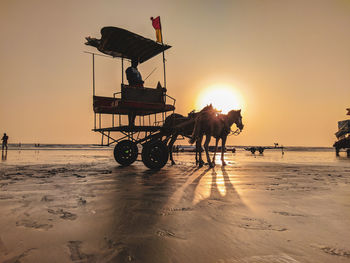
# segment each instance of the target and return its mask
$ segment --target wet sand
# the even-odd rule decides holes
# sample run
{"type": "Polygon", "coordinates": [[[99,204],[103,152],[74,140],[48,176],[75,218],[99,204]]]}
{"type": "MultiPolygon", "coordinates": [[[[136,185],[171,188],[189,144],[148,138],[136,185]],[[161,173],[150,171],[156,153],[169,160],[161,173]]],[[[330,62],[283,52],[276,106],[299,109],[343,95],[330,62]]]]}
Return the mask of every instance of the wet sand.
{"type": "Polygon", "coordinates": [[[117,166],[111,156],[111,151],[89,152],[87,156],[82,156],[78,153],[46,152],[34,153],[9,151],[8,160],[0,165],[0,262],[205,262],[230,263],[249,262],[350,262],[350,161],[346,159],[332,159],[335,153],[324,153],[332,157],[312,159],[313,154],[286,153],[285,159],[281,158],[280,153],[268,152],[256,158],[245,152],[227,155],[228,165],[223,167],[219,164],[213,169],[195,167],[193,154],[185,153],[175,155],[177,166],[168,165],[159,171],[148,171],[140,161],[127,168],[117,166]]]}

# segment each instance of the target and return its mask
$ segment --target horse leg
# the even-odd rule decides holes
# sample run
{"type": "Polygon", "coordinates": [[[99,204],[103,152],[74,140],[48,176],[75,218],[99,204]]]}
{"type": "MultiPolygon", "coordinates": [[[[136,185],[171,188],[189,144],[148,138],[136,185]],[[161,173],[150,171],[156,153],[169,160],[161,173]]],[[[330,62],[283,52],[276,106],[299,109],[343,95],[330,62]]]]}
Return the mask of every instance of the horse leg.
{"type": "MultiPolygon", "coordinates": [[[[201,156],[201,154],[203,151],[201,144],[201,142],[198,146],[198,151],[200,155],[201,156]]],[[[199,166],[200,167],[202,167],[204,164],[204,160],[203,162],[202,158],[199,159],[201,160],[198,160],[199,166]]]]}
{"type": "Polygon", "coordinates": [[[212,164],[213,162],[214,167],[215,165],[215,160],[218,144],[219,138],[216,138],[215,147],[215,149],[212,164]]]}
{"type": "Polygon", "coordinates": [[[200,167],[202,167],[204,163],[202,159],[202,155],[201,146],[203,137],[202,135],[198,137],[196,143],[196,151],[198,152],[199,158],[199,162],[198,160],[199,166],[200,167]]]}
{"type": "Polygon", "coordinates": [[[221,156],[222,165],[225,166],[226,164],[224,160],[225,145],[227,137],[225,136],[222,138],[220,139],[222,139],[222,143],[221,156]]]}
{"type": "Polygon", "coordinates": [[[210,159],[209,152],[209,144],[211,139],[211,135],[206,135],[206,139],[204,143],[204,146],[205,150],[208,163],[210,168],[214,167],[210,159]]]}
{"type": "Polygon", "coordinates": [[[168,145],[169,153],[172,166],[173,165],[175,165],[176,164],[173,159],[173,146],[178,136],[178,134],[176,134],[172,136],[170,141],[168,145]]]}
{"type": "Polygon", "coordinates": [[[199,162],[199,158],[198,143],[198,137],[195,141],[195,164],[197,165],[199,162]]]}

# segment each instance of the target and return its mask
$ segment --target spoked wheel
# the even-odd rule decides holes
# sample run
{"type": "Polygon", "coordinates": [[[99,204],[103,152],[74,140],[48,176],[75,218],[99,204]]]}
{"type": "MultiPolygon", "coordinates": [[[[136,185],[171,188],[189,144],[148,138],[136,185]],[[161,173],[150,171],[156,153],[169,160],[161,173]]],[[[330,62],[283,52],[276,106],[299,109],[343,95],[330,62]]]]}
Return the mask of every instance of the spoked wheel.
{"type": "Polygon", "coordinates": [[[162,141],[150,142],[144,145],[143,144],[142,156],[142,160],[146,167],[150,168],[151,169],[159,169],[163,167],[164,167],[168,160],[169,156],[169,152],[168,148],[165,143],[164,144],[162,141]]]}
{"type": "Polygon", "coordinates": [[[131,164],[136,161],[138,154],[138,149],[137,144],[129,140],[124,140],[117,143],[114,149],[114,157],[116,161],[120,164],[124,166],[127,166],[131,164]]]}

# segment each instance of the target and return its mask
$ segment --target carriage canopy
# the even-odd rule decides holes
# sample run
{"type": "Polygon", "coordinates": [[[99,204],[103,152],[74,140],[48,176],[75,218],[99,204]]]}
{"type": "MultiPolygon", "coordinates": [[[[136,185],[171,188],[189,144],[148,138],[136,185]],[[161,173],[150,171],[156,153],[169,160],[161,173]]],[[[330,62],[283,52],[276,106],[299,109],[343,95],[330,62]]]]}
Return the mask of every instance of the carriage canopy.
{"type": "Polygon", "coordinates": [[[138,59],[139,63],[142,63],[148,60],[166,50],[172,46],[158,43],[150,39],[148,39],[124,29],[116,27],[103,27],[101,30],[101,39],[99,39],[88,37],[86,38],[87,42],[84,44],[96,47],[99,51],[105,54],[109,55],[113,57],[120,57],[128,59],[138,59]]]}

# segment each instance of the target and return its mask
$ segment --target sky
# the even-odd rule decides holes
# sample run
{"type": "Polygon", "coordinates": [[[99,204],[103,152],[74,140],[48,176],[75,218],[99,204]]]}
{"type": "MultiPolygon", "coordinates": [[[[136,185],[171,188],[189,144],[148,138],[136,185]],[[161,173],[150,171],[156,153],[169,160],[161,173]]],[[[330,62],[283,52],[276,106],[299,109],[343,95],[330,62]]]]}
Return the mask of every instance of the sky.
{"type": "MultiPolygon", "coordinates": [[[[9,143],[100,143],[100,137],[93,132],[92,87],[92,69],[91,56],[83,52],[97,50],[84,44],[86,36],[100,38],[100,29],[105,26],[120,27],[155,40],[155,33],[149,17],[161,16],[164,42],[172,46],[166,53],[168,95],[176,98],[176,112],[185,115],[197,107],[201,94],[220,85],[231,88],[235,94],[239,94],[245,127],[241,135],[229,137],[228,144],[239,145],[271,145],[275,142],[290,146],[331,146],[336,139],[334,134],[337,130],[337,121],[347,119],[346,110],[350,105],[350,0],[293,0],[169,1],[99,1],[56,1],[34,0],[28,1],[0,0],[0,30],[2,37],[0,44],[0,133],[6,132],[10,136],[9,143]]],[[[119,59],[99,57],[96,61],[96,85],[97,95],[110,96],[120,90],[121,76],[121,63],[119,59]]],[[[144,84],[149,87],[155,87],[158,80],[162,81],[162,57],[158,56],[138,66],[141,73],[145,78],[155,67],[155,72],[144,84]]]]}

